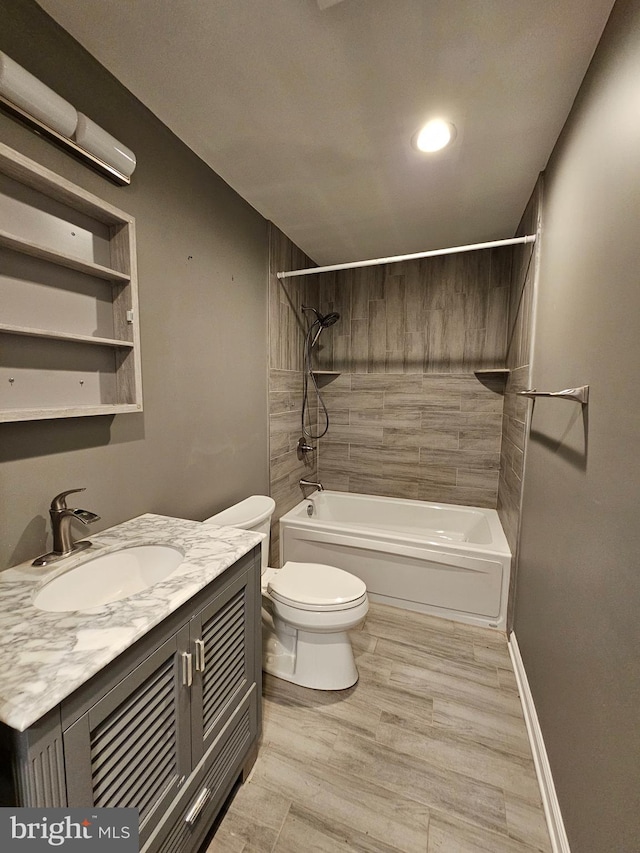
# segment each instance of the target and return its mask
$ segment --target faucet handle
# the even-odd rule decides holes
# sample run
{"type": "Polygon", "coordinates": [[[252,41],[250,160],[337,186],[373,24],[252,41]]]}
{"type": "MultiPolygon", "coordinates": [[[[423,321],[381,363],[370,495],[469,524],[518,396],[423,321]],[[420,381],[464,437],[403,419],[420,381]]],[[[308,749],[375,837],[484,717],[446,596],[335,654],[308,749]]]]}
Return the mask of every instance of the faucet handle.
{"type": "Polygon", "coordinates": [[[63,492],[58,495],[52,500],[50,509],[53,511],[64,510],[68,508],[66,503],[66,499],[67,495],[74,493],[79,492],[86,490],[86,486],[82,488],[68,490],[63,492]]]}

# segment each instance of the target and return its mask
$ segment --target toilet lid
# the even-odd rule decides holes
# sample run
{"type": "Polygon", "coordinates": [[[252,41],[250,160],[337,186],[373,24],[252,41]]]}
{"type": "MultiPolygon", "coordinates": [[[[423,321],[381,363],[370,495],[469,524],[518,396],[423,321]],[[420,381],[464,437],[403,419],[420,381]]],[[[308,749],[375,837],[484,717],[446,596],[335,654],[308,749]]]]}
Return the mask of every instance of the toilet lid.
{"type": "Polygon", "coordinates": [[[338,568],[322,564],[287,562],[282,569],[275,571],[273,577],[268,584],[268,591],[275,599],[290,603],[294,606],[300,604],[329,607],[356,601],[366,595],[366,585],[362,580],[338,568]]]}

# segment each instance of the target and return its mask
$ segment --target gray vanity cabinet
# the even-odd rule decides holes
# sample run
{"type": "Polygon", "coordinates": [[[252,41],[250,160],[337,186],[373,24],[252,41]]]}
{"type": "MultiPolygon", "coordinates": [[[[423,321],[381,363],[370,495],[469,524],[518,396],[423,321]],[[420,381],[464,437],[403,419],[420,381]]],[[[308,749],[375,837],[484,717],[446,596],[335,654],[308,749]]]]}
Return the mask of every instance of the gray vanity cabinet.
{"type": "Polygon", "coordinates": [[[63,732],[67,787],[67,800],[70,807],[108,807],[133,806],[139,809],[141,845],[175,797],[191,770],[190,739],[190,705],[188,688],[182,684],[181,663],[189,647],[189,627],[185,626],[151,654],[63,732]]]}
{"type": "Polygon", "coordinates": [[[223,593],[204,607],[190,622],[191,637],[194,649],[193,665],[191,742],[192,760],[194,767],[211,747],[230,718],[240,699],[252,685],[257,665],[253,632],[260,629],[260,620],[257,628],[250,624],[252,601],[247,594],[246,586],[240,578],[228,586],[223,593]]]}
{"type": "Polygon", "coordinates": [[[39,794],[37,780],[16,799],[20,805],[65,805],[71,807],[137,807],[140,813],[140,848],[143,853],[193,853],[201,843],[237,779],[248,770],[257,745],[260,723],[260,551],[256,548],[63,702],[61,707],[47,716],[44,729],[40,722],[22,734],[22,755],[31,765],[55,744],[59,757],[56,772],[60,791],[57,802],[44,801],[39,794]]]}

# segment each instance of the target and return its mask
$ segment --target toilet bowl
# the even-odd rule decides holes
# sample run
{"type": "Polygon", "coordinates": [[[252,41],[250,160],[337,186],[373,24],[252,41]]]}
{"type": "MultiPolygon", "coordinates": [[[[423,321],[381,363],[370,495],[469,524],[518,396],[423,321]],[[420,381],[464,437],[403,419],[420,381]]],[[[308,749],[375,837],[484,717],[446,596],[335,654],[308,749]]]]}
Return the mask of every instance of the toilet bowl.
{"type": "Polygon", "coordinates": [[[347,632],[362,622],[369,610],[365,582],[342,570],[325,564],[288,562],[280,569],[268,567],[270,521],[275,508],[273,499],[266,496],[253,496],[209,518],[205,522],[254,530],[266,534],[262,546],[261,573],[263,632],[263,669],[272,675],[309,688],[327,690],[342,690],[356,683],[358,676],[350,641],[347,632]]]}

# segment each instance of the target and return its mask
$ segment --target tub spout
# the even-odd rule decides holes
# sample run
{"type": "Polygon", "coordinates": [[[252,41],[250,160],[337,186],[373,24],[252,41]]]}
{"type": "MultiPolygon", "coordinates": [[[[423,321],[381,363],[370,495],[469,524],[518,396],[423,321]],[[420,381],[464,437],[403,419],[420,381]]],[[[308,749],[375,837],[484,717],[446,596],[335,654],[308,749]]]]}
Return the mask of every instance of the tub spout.
{"type": "Polygon", "coordinates": [[[307,480],[303,478],[299,480],[299,484],[302,489],[304,494],[304,487],[316,487],[320,491],[324,491],[324,487],[320,481],[316,482],[307,480]]]}

